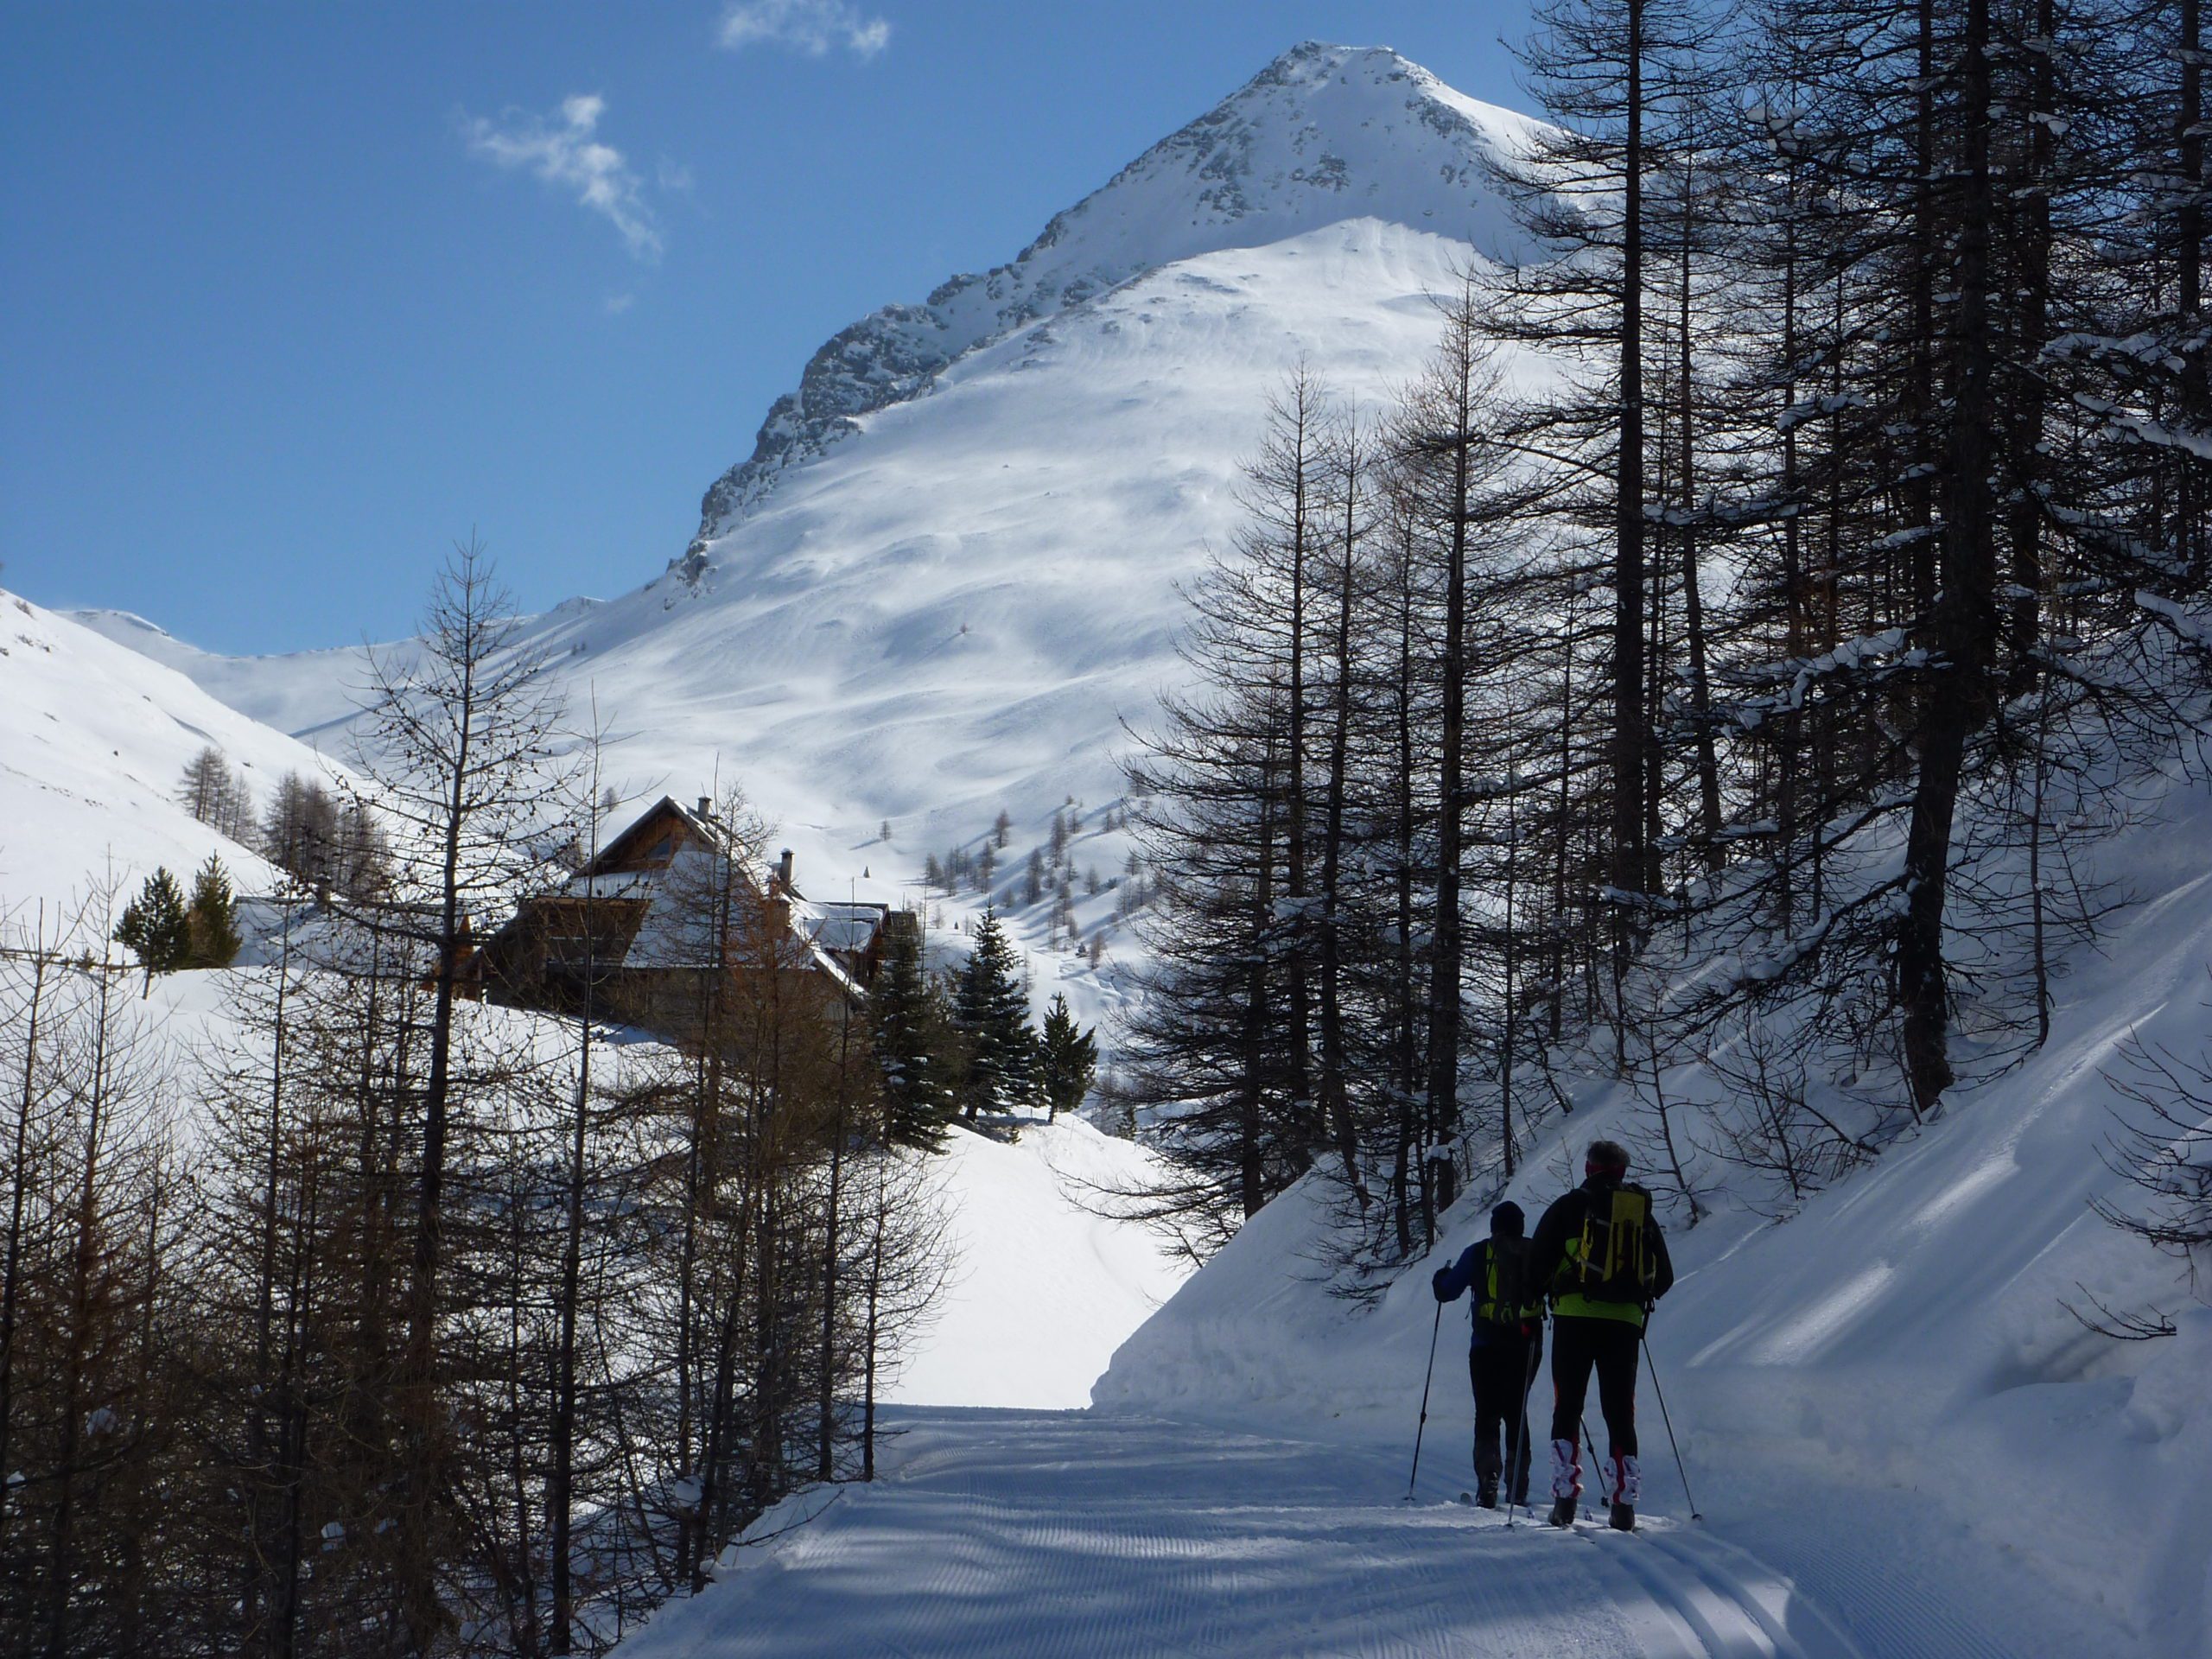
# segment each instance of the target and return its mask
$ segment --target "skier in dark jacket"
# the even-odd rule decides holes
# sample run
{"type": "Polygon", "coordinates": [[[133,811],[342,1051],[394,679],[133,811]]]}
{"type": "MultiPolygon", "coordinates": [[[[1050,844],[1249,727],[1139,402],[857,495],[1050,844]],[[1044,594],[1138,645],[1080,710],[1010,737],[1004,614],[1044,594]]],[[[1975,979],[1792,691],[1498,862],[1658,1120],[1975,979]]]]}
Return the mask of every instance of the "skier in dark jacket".
{"type": "Polygon", "coordinates": [[[1581,1491],[1579,1433],[1592,1370],[1596,1371],[1611,1466],[1611,1525],[1631,1530],[1641,1485],[1634,1408],[1638,1350],[1648,1311],[1673,1285],[1673,1268],[1647,1191],[1625,1180],[1630,1156],[1618,1143],[1600,1140],[1590,1145],[1583,1183],[1549,1206],[1537,1226],[1530,1248],[1530,1283],[1551,1295],[1554,1313],[1553,1525],[1568,1527],[1575,1519],[1581,1491]]]}
{"type": "Polygon", "coordinates": [[[1432,1286],[1439,1303],[1452,1302],[1469,1288],[1476,1292],[1469,1364],[1475,1403],[1474,1460],[1480,1505],[1495,1509],[1504,1459],[1500,1450],[1501,1433],[1516,1463],[1509,1484],[1509,1503],[1526,1503],[1532,1454],[1527,1418],[1527,1400],[1541,1343],[1542,1299],[1535,1281],[1529,1276],[1524,1213],[1509,1200],[1492,1210],[1490,1237],[1470,1246],[1452,1266],[1437,1270],[1432,1286]]]}

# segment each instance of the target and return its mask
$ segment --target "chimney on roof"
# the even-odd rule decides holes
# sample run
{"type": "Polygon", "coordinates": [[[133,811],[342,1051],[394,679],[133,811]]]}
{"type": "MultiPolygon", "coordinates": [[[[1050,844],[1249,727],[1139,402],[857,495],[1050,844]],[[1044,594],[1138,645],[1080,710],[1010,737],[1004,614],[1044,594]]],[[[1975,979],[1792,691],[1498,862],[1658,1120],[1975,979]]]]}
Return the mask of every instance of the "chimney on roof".
{"type": "Polygon", "coordinates": [[[702,795],[697,798],[696,816],[704,818],[712,818],[711,797],[702,795]]]}
{"type": "Polygon", "coordinates": [[[778,868],[778,877],[783,890],[787,894],[792,892],[794,858],[792,849],[787,848],[781,849],[778,868]]]}

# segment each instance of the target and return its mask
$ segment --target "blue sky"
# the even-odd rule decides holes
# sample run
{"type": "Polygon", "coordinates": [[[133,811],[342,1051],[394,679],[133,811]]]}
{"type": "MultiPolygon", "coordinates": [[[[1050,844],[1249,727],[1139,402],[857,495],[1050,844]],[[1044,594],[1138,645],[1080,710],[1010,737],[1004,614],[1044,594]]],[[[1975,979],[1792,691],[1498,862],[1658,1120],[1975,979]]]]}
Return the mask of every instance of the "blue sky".
{"type": "Polygon", "coordinates": [[[1526,27],[1520,3],[1124,0],[1110,5],[942,0],[659,0],[654,3],[122,4],[6,1],[0,94],[0,582],[45,604],[130,608],[212,650],[275,652],[404,632],[439,552],[475,528],[525,608],[635,587],[684,548],[705,486],[749,449],[760,417],[823,338],[882,302],[923,297],[944,276],[1010,259],[1049,219],[1302,38],[1391,44],[1470,94],[1522,105],[1500,39],[1526,27]]]}

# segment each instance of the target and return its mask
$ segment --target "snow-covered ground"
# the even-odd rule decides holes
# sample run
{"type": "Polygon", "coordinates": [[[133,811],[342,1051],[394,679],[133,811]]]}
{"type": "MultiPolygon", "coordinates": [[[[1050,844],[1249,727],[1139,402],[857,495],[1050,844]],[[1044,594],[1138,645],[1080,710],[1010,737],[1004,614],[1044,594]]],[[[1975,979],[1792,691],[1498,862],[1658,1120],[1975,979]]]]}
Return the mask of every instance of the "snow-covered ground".
{"type": "Polygon", "coordinates": [[[1853,1659],[1879,1652],[1999,1658],[2012,1650],[1994,1643],[1914,1645],[1923,1615],[1906,1596],[1869,1585],[1863,1620],[1887,1644],[1854,1646],[1791,1580],[1719,1531],[1659,1520],[1634,1537],[1583,1524],[1567,1535],[1460,1505],[1440,1455],[1408,1504],[1405,1462],[1382,1452],[1184,1423],[1074,1414],[895,1413],[899,1441],[878,1484],[795,1497],[753,1529],[761,1536],[813,1516],[768,1548],[733,1550],[725,1580],[697,1599],[667,1605],[620,1649],[626,1659],[1144,1659],[1164,1655],[1273,1659],[1354,1654],[1404,1659],[1853,1659]]]}
{"type": "Polygon", "coordinates": [[[934,1167],[954,1246],[950,1284],[928,1331],[918,1339],[886,1395],[894,1401],[932,1405],[1080,1407],[1119,1344],[1172,1294],[1190,1270],[1141,1229],[1103,1218],[1082,1205],[1085,1188],[1138,1181],[1156,1168],[1155,1156],[1132,1142],[1106,1136],[1083,1122],[1065,1117],[1054,1123],[1025,1122],[1015,1142],[957,1129],[934,1167]]]}

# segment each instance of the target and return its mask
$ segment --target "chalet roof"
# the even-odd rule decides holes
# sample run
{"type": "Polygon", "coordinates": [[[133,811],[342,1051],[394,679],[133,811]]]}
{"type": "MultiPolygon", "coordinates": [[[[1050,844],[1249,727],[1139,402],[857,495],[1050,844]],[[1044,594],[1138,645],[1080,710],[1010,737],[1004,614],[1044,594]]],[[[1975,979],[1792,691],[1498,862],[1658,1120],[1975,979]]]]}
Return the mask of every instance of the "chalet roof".
{"type": "Polygon", "coordinates": [[[784,887],[774,870],[712,817],[664,796],[612,839],[559,890],[567,898],[637,902],[646,909],[628,944],[622,966],[633,969],[698,968],[714,961],[714,944],[658,900],[671,890],[704,889],[715,877],[714,861],[727,858],[756,897],[778,899],[789,906],[792,966],[811,967],[856,996],[861,989],[830,952],[865,948],[870,932],[852,944],[855,918],[849,904],[825,907],[811,905],[794,888],[784,887]],[[665,861],[631,868],[614,868],[632,861],[641,843],[672,817],[683,830],[665,861]]]}

